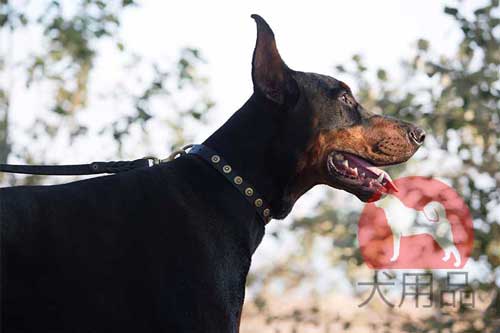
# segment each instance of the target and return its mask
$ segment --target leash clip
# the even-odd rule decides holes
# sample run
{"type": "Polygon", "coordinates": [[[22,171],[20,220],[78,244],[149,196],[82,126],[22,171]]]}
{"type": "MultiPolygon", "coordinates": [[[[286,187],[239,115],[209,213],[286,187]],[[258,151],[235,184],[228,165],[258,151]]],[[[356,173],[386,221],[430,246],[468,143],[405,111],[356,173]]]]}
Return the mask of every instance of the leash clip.
{"type": "Polygon", "coordinates": [[[194,144],[189,144],[179,149],[174,151],[166,158],[162,159],[152,156],[147,156],[143,157],[143,160],[148,160],[149,167],[172,161],[180,156],[187,154],[187,150],[194,146],[194,144]]]}
{"type": "Polygon", "coordinates": [[[193,147],[195,145],[193,144],[189,144],[173,152],[166,158],[162,160],[160,160],[160,164],[161,163],[172,161],[181,156],[187,154],[187,150],[193,147]]]}
{"type": "Polygon", "coordinates": [[[164,163],[172,161],[180,156],[187,154],[187,150],[194,146],[194,144],[189,144],[179,149],[174,151],[166,158],[162,159],[152,156],[147,156],[143,157],[143,159],[147,159],[150,167],[164,163]]]}

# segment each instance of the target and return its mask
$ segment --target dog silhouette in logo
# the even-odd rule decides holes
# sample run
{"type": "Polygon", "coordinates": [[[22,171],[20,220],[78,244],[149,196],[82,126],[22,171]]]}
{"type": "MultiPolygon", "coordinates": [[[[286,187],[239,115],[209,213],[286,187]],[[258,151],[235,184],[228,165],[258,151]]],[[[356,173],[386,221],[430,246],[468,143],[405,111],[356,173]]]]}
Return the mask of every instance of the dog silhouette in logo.
{"type": "Polygon", "coordinates": [[[455,245],[451,225],[447,217],[445,208],[441,203],[434,201],[427,203],[421,211],[408,207],[394,195],[390,195],[374,204],[378,207],[384,209],[387,222],[393,235],[393,254],[390,261],[395,262],[399,257],[401,237],[426,234],[431,236],[442,249],[444,252],[443,261],[447,262],[453,253],[455,261],[453,266],[458,267],[461,265],[461,257],[459,251],[455,245]]]}

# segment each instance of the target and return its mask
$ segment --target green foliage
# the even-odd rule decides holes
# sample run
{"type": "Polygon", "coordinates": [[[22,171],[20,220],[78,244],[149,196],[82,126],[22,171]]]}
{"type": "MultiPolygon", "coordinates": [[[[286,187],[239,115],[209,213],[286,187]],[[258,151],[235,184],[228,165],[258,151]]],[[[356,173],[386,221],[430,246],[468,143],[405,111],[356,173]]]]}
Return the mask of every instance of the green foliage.
{"type": "MultiPolygon", "coordinates": [[[[172,67],[168,69],[164,69],[157,64],[152,64],[152,70],[153,74],[151,79],[140,93],[130,96],[135,111],[133,114],[117,119],[111,123],[109,127],[103,129],[101,133],[111,132],[114,138],[119,145],[120,149],[123,138],[129,135],[132,128],[139,125],[145,134],[146,132],[146,124],[154,118],[151,107],[151,103],[155,98],[172,96],[187,90],[191,91],[194,90],[204,91],[207,80],[199,74],[197,68],[205,62],[199,51],[192,48],[184,48],[180,50],[179,55],[172,67]]],[[[175,120],[168,122],[169,130],[173,135],[170,149],[184,145],[187,139],[185,130],[185,121],[191,119],[202,123],[206,114],[214,105],[212,101],[205,93],[201,96],[190,96],[193,101],[189,107],[181,110],[175,103],[169,103],[165,101],[165,107],[170,110],[169,112],[176,115],[175,120]]]]}
{"type": "MultiPolygon", "coordinates": [[[[57,0],[46,0],[26,4],[2,0],[0,8],[0,32],[9,37],[11,42],[2,46],[0,57],[1,69],[14,73],[12,80],[0,86],[0,163],[7,161],[8,157],[14,155],[19,159],[28,161],[35,157],[37,163],[43,163],[44,153],[39,150],[35,153],[28,145],[12,144],[9,121],[17,116],[12,113],[10,100],[13,80],[26,79],[26,89],[40,89],[49,90],[51,97],[47,112],[41,113],[39,109],[30,111],[39,116],[25,134],[32,143],[48,137],[50,143],[66,135],[68,144],[88,134],[90,129],[88,124],[81,123],[79,114],[88,109],[89,91],[93,71],[103,45],[114,46],[118,57],[117,62],[133,60],[123,70],[130,74],[123,89],[116,89],[111,97],[102,92],[100,99],[112,98],[118,103],[123,102],[122,109],[109,124],[100,129],[92,128],[104,137],[110,137],[116,142],[117,152],[121,153],[123,142],[136,127],[141,128],[143,136],[147,136],[146,125],[156,118],[151,109],[151,103],[162,97],[167,106],[172,95],[182,91],[190,91],[193,96],[193,105],[180,108],[171,103],[172,111],[180,117],[200,121],[213,104],[205,92],[207,81],[196,70],[204,62],[198,49],[190,48],[181,49],[178,57],[173,64],[150,62],[129,51],[119,36],[123,12],[137,7],[134,0],[114,0],[110,1],[90,0],[67,1],[57,0]],[[27,31],[36,35],[42,44],[32,53],[26,53],[27,45],[15,43],[23,31],[27,31]],[[25,53],[25,57],[21,59],[12,59],[12,53],[25,53]]],[[[185,135],[180,119],[166,124],[165,132],[173,132],[172,145],[181,143],[185,135]]]]}
{"type": "MultiPolygon", "coordinates": [[[[472,257],[486,261],[491,268],[490,274],[484,283],[475,282],[476,289],[499,298],[494,280],[496,267],[500,264],[500,219],[494,212],[500,205],[500,128],[500,60],[498,0],[491,0],[484,7],[478,8],[468,17],[461,8],[445,7],[444,12],[453,18],[462,35],[455,54],[448,56],[436,56],[428,40],[421,39],[417,40],[414,56],[403,63],[404,82],[394,82],[388,70],[380,69],[373,71],[366,67],[360,54],[353,56],[350,63],[335,67],[338,75],[351,78],[358,88],[355,94],[366,109],[418,123],[427,130],[431,141],[437,142],[438,147],[427,147],[426,150],[441,149],[449,158],[458,157],[462,166],[446,174],[441,174],[439,168],[431,175],[448,178],[470,207],[475,225],[475,246],[472,257]],[[484,182],[479,182],[479,175],[484,182]]],[[[359,211],[347,211],[331,204],[331,199],[317,207],[313,216],[293,221],[291,228],[300,236],[298,240],[305,252],[314,245],[316,239],[328,237],[334,241],[328,255],[332,265],[342,265],[347,262],[347,272],[353,283],[364,268],[356,242],[356,236],[359,211]]],[[[447,331],[460,332],[482,332],[485,327],[492,327],[500,311],[498,300],[491,304],[487,311],[465,309],[458,315],[441,310],[435,315],[422,322],[407,320],[401,330],[411,332],[447,331]]],[[[288,273],[281,271],[278,280],[295,279],[301,272],[288,273]]],[[[295,252],[284,265],[296,266],[297,258],[295,252]]],[[[404,165],[390,170],[394,177],[404,171],[404,165]]],[[[259,276],[261,281],[273,281],[272,276],[259,276]]],[[[277,273],[273,271],[264,274],[277,273]]]]}

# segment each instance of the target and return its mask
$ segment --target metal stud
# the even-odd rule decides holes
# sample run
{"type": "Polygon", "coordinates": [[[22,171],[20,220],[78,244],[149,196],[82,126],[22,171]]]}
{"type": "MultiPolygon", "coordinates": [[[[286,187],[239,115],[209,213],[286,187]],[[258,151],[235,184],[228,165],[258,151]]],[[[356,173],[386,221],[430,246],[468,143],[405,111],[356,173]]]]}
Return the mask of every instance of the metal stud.
{"type": "Polygon", "coordinates": [[[270,209],[267,208],[263,210],[263,214],[265,217],[269,217],[270,213],[270,209]]]}
{"type": "Polygon", "coordinates": [[[237,175],[234,179],[234,183],[238,185],[242,184],[243,181],[242,177],[238,176],[237,175]]]}
{"type": "Polygon", "coordinates": [[[224,165],[223,168],[223,172],[227,174],[231,172],[232,170],[232,168],[228,165],[224,165]]]}
{"type": "Polygon", "coordinates": [[[249,187],[245,189],[245,194],[248,196],[252,196],[254,192],[252,188],[249,187]]]}
{"type": "Polygon", "coordinates": [[[216,155],[214,155],[211,157],[211,161],[214,163],[216,163],[220,162],[220,156],[216,155]]]}
{"type": "Polygon", "coordinates": [[[254,203],[256,207],[261,207],[263,204],[263,200],[259,198],[257,199],[256,199],[254,203]]]}

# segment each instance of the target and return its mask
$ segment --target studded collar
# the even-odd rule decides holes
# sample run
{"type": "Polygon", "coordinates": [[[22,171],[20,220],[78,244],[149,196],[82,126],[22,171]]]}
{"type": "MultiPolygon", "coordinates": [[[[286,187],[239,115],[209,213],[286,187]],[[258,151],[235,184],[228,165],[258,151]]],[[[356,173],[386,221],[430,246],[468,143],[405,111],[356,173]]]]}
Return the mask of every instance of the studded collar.
{"type": "Polygon", "coordinates": [[[234,170],[228,162],[224,160],[222,156],[210,148],[204,145],[199,144],[192,146],[188,153],[200,157],[211,166],[215,169],[231,183],[241,194],[250,205],[254,208],[261,219],[266,224],[271,220],[271,211],[270,206],[262,196],[258,193],[256,189],[234,170]]]}

